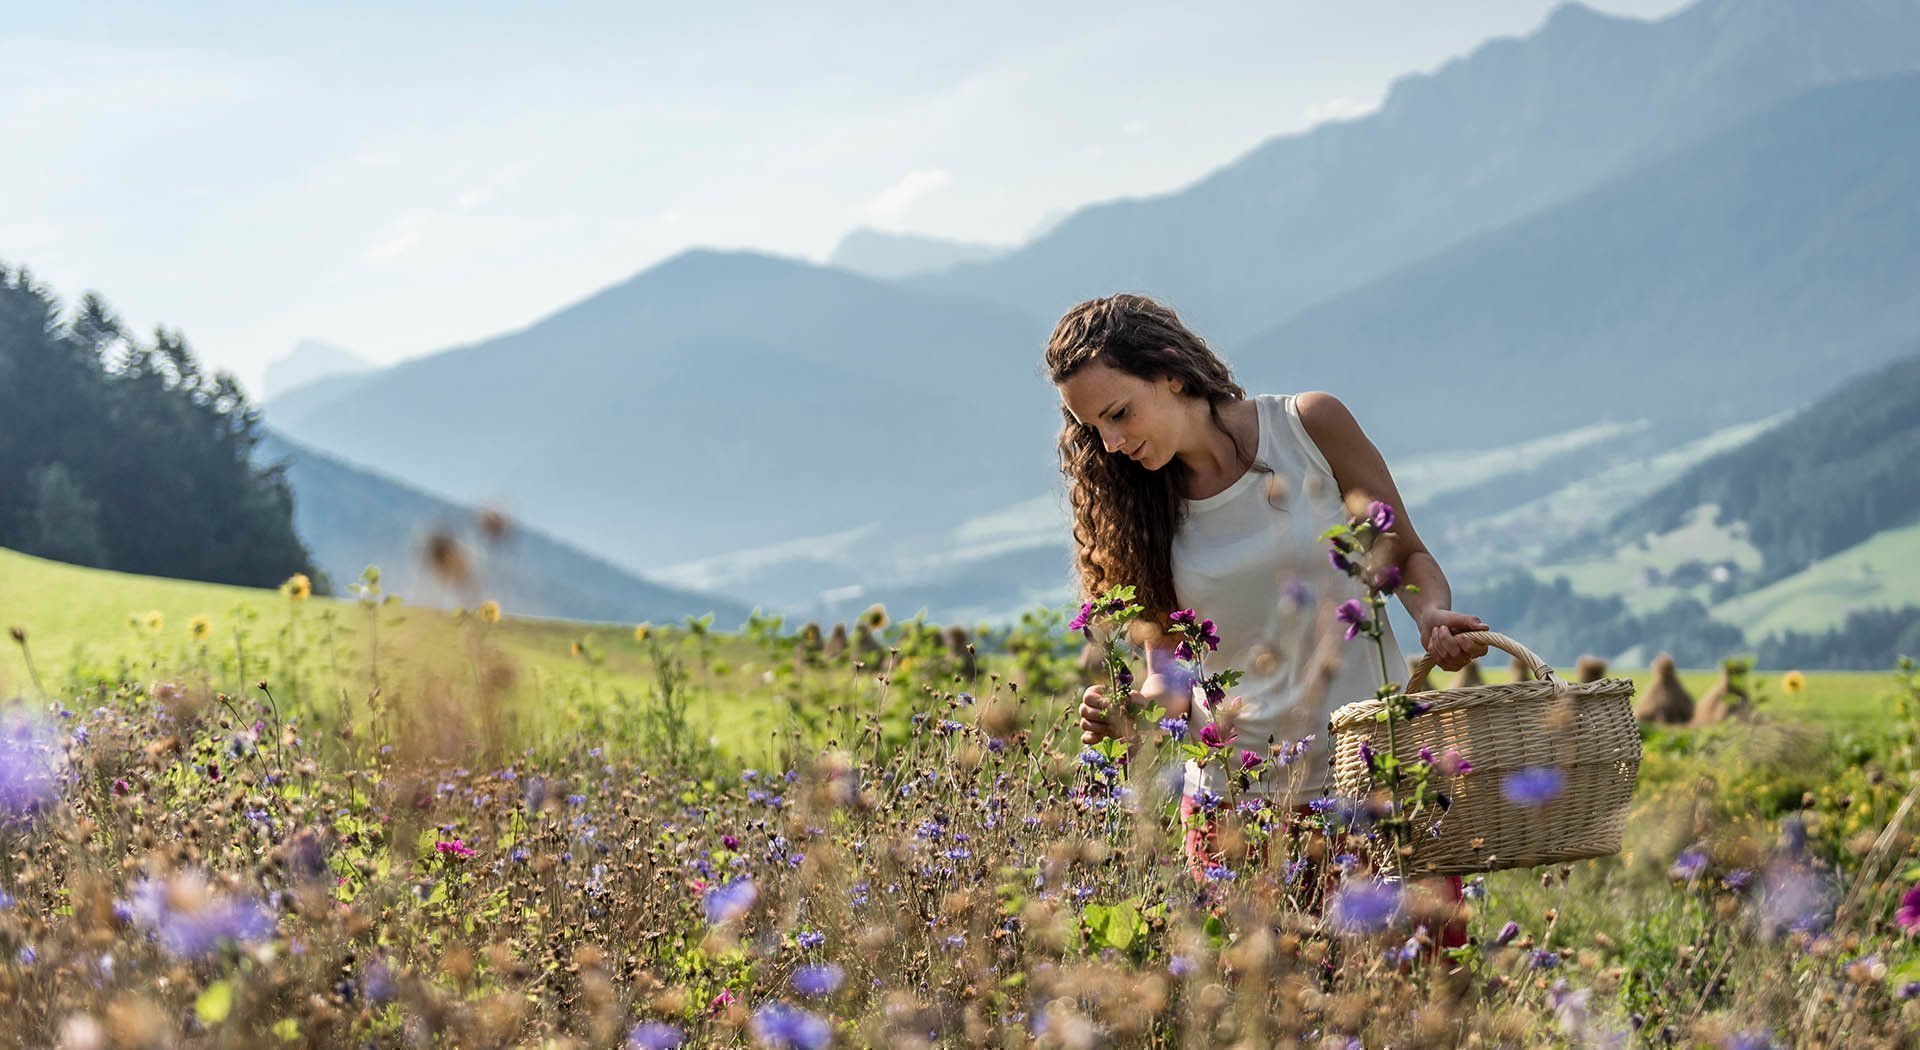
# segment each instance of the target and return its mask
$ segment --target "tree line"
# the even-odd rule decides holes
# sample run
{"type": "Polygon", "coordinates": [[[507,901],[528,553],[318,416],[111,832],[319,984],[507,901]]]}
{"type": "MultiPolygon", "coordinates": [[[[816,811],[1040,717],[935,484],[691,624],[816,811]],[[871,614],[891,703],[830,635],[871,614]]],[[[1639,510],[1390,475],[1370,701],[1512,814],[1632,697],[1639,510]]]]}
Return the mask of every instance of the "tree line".
{"type": "Polygon", "coordinates": [[[0,265],[0,546],[72,563],[137,573],[250,586],[275,586],[297,571],[320,578],[292,522],[293,496],[281,466],[255,467],[251,455],[261,437],[259,417],[230,373],[204,371],[180,333],[157,326],[150,341],[135,338],[97,295],[88,293],[70,313],[24,269],[0,265]]]}

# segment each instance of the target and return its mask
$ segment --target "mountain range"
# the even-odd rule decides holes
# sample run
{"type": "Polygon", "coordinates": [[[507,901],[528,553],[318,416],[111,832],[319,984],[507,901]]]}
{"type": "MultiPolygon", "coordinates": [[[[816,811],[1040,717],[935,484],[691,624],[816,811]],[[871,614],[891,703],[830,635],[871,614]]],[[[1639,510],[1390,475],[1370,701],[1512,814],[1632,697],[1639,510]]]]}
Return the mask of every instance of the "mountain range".
{"type": "MultiPolygon", "coordinates": [[[[1229,360],[1251,391],[1331,389],[1349,403],[1392,463],[1489,465],[1416,509],[1436,543],[1478,543],[1474,523],[1654,456],[1679,472],[1742,432],[1901,354],[1920,331],[1920,64],[1920,4],[1882,0],[1704,0],[1657,22],[1615,17],[1568,3],[1528,37],[1492,41],[1437,70],[1397,81],[1379,112],[1275,139],[1174,194],[1088,205],[1023,245],[969,262],[945,245],[894,243],[861,261],[850,236],[839,259],[870,274],[752,252],[690,250],[514,332],[275,399],[267,418],[290,438],[460,502],[504,505],[529,524],[647,576],[790,609],[831,610],[853,600],[925,601],[984,615],[1065,590],[1068,582],[1053,446],[1061,416],[1038,362],[1054,318],[1084,297],[1136,289],[1166,299],[1229,360]]],[[[1624,506],[1672,473],[1627,478],[1612,492],[1624,506]]],[[[1549,513],[1535,531],[1568,530],[1549,513]]]]}

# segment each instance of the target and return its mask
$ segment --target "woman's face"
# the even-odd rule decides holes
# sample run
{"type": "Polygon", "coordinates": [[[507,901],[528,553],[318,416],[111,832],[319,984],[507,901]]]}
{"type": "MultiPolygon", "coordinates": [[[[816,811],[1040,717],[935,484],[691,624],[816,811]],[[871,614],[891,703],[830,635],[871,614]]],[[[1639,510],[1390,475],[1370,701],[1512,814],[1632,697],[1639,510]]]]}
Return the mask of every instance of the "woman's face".
{"type": "Polygon", "coordinates": [[[1167,376],[1149,382],[1096,361],[1082,366],[1057,387],[1067,410],[1079,423],[1095,427],[1107,452],[1129,456],[1148,469],[1157,470],[1174,457],[1186,425],[1186,400],[1179,395],[1180,380],[1167,376]]]}

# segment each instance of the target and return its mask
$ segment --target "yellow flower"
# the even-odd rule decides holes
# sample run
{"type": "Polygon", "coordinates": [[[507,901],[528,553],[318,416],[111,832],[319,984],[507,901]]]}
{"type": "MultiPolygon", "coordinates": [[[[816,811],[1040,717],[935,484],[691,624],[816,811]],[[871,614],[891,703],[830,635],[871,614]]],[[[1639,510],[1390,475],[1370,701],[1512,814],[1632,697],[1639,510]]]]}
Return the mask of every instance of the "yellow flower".
{"type": "Polygon", "coordinates": [[[877,603],[868,608],[861,616],[861,622],[872,630],[882,630],[888,625],[889,620],[883,604],[877,603]]]}
{"type": "Polygon", "coordinates": [[[477,610],[478,617],[482,621],[489,624],[498,623],[501,617],[501,608],[498,602],[494,600],[488,600],[481,603],[477,610]]]}
{"type": "Polygon", "coordinates": [[[644,643],[649,637],[651,633],[651,625],[647,622],[642,622],[634,628],[634,638],[637,643],[644,643]]]}
{"type": "Polygon", "coordinates": [[[189,632],[192,639],[198,642],[203,642],[211,635],[212,623],[209,617],[204,615],[198,615],[191,620],[189,626],[189,632]]]}
{"type": "Polygon", "coordinates": [[[300,602],[306,600],[311,595],[312,589],[310,577],[303,573],[296,573],[287,579],[281,586],[281,593],[292,602],[300,602]]]}
{"type": "Polygon", "coordinates": [[[1781,678],[1781,687],[1788,695],[1799,694],[1806,686],[1806,677],[1800,672],[1795,670],[1786,672],[1781,678]]]}
{"type": "Polygon", "coordinates": [[[157,633],[164,628],[164,614],[158,610],[152,610],[145,615],[145,622],[148,630],[157,633]]]}
{"type": "Polygon", "coordinates": [[[570,643],[570,655],[574,657],[580,657],[583,653],[583,647],[580,641],[576,640],[570,643]]]}

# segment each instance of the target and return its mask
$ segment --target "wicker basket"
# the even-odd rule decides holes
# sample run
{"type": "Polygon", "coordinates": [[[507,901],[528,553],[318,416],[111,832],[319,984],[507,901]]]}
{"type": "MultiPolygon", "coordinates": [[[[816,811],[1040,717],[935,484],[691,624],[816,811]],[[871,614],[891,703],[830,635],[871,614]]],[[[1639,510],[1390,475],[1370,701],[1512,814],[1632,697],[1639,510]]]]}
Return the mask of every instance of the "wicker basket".
{"type": "MultiPolygon", "coordinates": [[[[1641,758],[1640,734],[1632,710],[1633,684],[1619,677],[1580,684],[1567,683],[1525,646],[1496,632],[1473,632],[1458,636],[1505,650],[1530,666],[1535,680],[1426,692],[1433,659],[1424,655],[1413,665],[1407,691],[1412,699],[1432,705],[1427,713],[1395,725],[1395,754],[1404,762],[1414,761],[1423,746],[1437,755],[1452,747],[1472,766],[1463,775],[1434,774],[1433,785],[1450,797],[1452,805],[1443,815],[1434,806],[1415,818],[1413,853],[1402,858],[1408,874],[1459,875],[1611,855],[1617,853],[1641,758]],[[1552,767],[1565,776],[1561,789],[1542,805],[1524,806],[1507,800],[1501,786],[1510,773],[1534,767],[1552,767]]],[[[1358,748],[1363,740],[1382,755],[1387,751],[1386,726],[1377,719],[1384,701],[1370,699],[1341,706],[1330,719],[1335,791],[1343,797],[1362,798],[1373,790],[1358,748]]]]}

